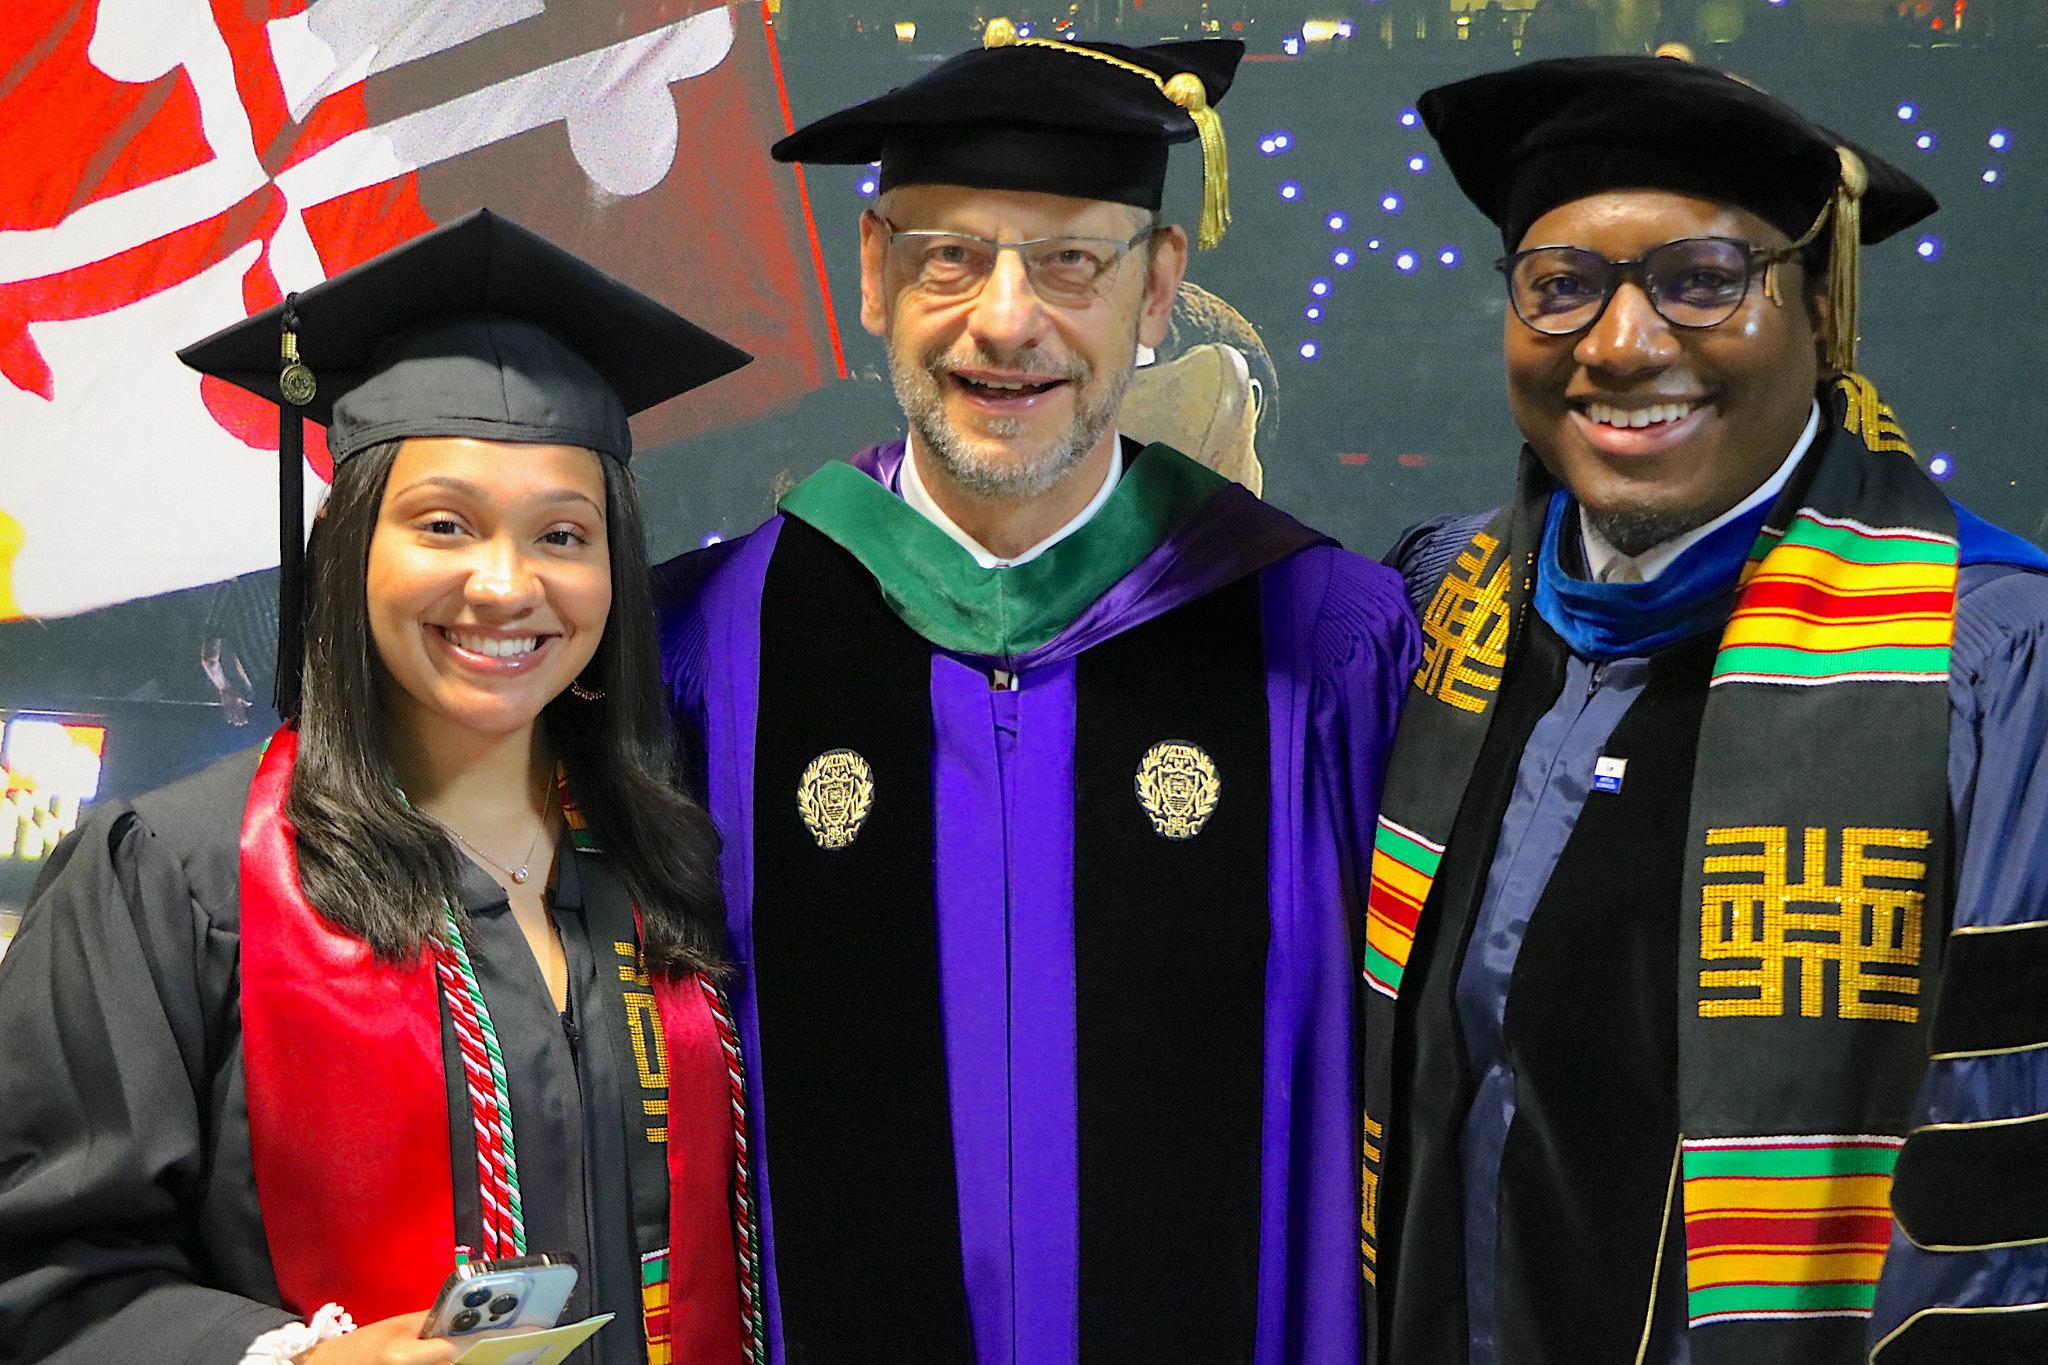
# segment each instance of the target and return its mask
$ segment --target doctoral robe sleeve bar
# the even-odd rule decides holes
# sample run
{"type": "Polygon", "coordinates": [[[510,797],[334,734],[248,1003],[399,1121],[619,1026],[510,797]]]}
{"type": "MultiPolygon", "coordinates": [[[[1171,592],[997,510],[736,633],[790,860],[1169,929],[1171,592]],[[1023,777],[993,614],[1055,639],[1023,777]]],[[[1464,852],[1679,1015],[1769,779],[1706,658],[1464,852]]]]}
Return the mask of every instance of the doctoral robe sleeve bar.
{"type": "Polygon", "coordinates": [[[167,1360],[234,1365],[256,1336],[293,1319],[261,1298],[275,1293],[249,1171],[234,993],[237,952],[234,868],[182,857],[131,810],[104,811],[80,831],[33,903],[0,969],[0,1362],[89,1362],[167,1360]]]}
{"type": "Polygon", "coordinates": [[[1934,1025],[1935,1049],[1893,1187],[1896,1222],[1870,1329],[1878,1364],[2033,1358],[2048,1330],[2048,1200],[2039,1181],[2015,1171],[2040,1170],[2048,1158],[2048,1084],[2048,1030],[2025,1027],[2048,990],[2048,653],[2048,576],[1987,566],[1965,570],[1960,581],[1951,694],[1953,713],[1949,767],[1959,858],[1954,928],[1945,947],[1934,1025]],[[1987,1137],[2006,1145],[1996,1156],[1978,1149],[1987,1137]]]}

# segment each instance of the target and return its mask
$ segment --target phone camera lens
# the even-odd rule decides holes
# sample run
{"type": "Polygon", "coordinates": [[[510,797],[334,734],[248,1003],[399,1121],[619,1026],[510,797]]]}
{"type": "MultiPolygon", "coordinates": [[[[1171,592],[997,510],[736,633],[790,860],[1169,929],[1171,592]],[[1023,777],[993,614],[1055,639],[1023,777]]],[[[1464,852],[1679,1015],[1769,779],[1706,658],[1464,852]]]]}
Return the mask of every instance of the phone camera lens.
{"type": "Polygon", "coordinates": [[[519,1305],[519,1300],[517,1296],[510,1294],[503,1294],[490,1303],[490,1312],[493,1318],[501,1317],[514,1311],[519,1305]]]}
{"type": "Polygon", "coordinates": [[[470,1308],[481,1308],[492,1297],[492,1291],[486,1287],[479,1287],[469,1291],[463,1296],[461,1301],[464,1306],[470,1308]]]}
{"type": "Polygon", "coordinates": [[[459,1333],[469,1331],[477,1327],[481,1321],[481,1315],[475,1309],[465,1308],[454,1317],[452,1324],[454,1330],[459,1333]]]}

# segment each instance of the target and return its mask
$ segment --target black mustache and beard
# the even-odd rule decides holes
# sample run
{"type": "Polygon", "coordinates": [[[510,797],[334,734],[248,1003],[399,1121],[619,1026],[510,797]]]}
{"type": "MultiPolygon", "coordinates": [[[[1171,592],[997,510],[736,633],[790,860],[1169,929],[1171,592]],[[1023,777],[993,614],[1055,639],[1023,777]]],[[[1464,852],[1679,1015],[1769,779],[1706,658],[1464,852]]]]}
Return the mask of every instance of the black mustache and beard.
{"type": "Polygon", "coordinates": [[[1608,544],[1625,556],[1633,558],[1702,526],[1713,519],[1714,514],[1702,514],[1695,509],[1657,510],[1626,508],[1603,511],[1585,508],[1587,518],[1608,544]]]}
{"type": "MultiPolygon", "coordinates": [[[[952,481],[981,496],[1026,499],[1045,493],[1078,467],[1114,425],[1134,368],[1134,360],[1099,373],[1080,356],[1052,362],[1035,350],[999,348],[977,343],[966,356],[951,355],[951,347],[936,348],[918,357],[905,353],[890,339],[891,374],[899,402],[914,432],[952,481]],[[1024,430],[1024,418],[984,418],[982,434],[963,433],[945,414],[945,391],[951,371],[982,367],[1072,384],[1075,396],[1074,420],[1067,430],[1025,449],[1006,444],[990,450],[987,441],[1006,441],[1024,430]]],[[[1126,354],[1135,358],[1139,320],[1134,318],[1126,354]]]]}

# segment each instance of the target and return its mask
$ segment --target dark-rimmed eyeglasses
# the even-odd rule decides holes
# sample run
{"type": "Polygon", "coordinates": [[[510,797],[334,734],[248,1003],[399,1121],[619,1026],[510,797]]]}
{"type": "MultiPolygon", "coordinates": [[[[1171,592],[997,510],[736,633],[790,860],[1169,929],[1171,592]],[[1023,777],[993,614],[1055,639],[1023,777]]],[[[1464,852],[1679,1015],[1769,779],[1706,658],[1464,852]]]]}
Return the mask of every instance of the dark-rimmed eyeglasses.
{"type": "Polygon", "coordinates": [[[1666,242],[1637,259],[1613,261],[1590,249],[1568,246],[1546,246],[1515,252],[1494,263],[1506,280],[1511,307],[1522,322],[1543,335],[1566,336],[1585,330],[1601,318],[1622,282],[1636,283],[1660,317],[1677,328],[1698,329],[1714,327],[1736,314],[1760,270],[1765,275],[1767,295],[1776,299],[1776,266],[1799,256],[1802,244],[1762,249],[1740,239],[1703,236],[1666,242]]]}
{"type": "Polygon", "coordinates": [[[1047,303],[1084,304],[1104,294],[1127,253],[1161,229],[1151,224],[1128,239],[1065,235],[1005,243],[967,234],[930,230],[904,230],[876,215],[889,232],[888,247],[895,268],[925,292],[943,298],[963,297],[977,292],[993,272],[1001,252],[1015,250],[1034,289],[1047,303]]]}

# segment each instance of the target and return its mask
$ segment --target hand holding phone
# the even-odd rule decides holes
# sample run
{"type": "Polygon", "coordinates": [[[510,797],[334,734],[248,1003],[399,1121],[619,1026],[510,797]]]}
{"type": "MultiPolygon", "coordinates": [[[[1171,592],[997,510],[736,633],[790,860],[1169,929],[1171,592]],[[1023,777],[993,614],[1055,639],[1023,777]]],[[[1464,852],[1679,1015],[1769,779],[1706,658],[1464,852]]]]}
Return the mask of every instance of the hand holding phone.
{"type": "Polygon", "coordinates": [[[579,1271],[572,1257],[545,1254],[469,1263],[458,1268],[445,1282],[418,1335],[423,1338],[442,1337],[460,1342],[481,1336],[548,1328],[556,1325],[575,1286],[579,1271]]]}
{"type": "Polygon", "coordinates": [[[442,1365],[456,1360],[466,1347],[442,1338],[421,1339],[419,1332],[426,1315],[417,1311],[364,1324],[348,1334],[321,1343],[301,1359],[301,1365],[442,1365]]]}

